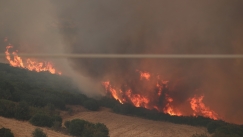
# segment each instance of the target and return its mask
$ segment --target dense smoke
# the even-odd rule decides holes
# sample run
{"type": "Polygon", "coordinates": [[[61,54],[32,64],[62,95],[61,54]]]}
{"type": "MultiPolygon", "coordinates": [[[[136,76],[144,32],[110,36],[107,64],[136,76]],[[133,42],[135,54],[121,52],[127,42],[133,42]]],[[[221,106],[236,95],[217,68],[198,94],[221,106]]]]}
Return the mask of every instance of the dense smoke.
{"type": "MultiPolygon", "coordinates": [[[[18,50],[19,53],[63,53],[67,53],[66,46],[64,42],[63,34],[61,32],[61,28],[59,25],[62,20],[58,17],[56,4],[49,0],[38,0],[34,1],[28,0],[1,0],[0,3],[0,39],[0,50],[2,54],[6,50],[6,46],[10,44],[14,46],[13,51],[18,50]]],[[[54,62],[55,68],[63,72],[64,75],[68,75],[72,77],[82,87],[81,90],[89,95],[99,94],[95,91],[99,90],[94,85],[89,78],[85,77],[80,74],[79,75],[71,68],[67,59],[59,59],[46,58],[37,60],[44,61],[49,61],[54,62]]],[[[5,56],[0,59],[1,62],[6,62],[5,56]]]]}
{"type": "MultiPolygon", "coordinates": [[[[129,0],[120,1],[108,0],[99,1],[95,0],[76,0],[68,1],[64,0],[12,1],[2,1],[0,3],[0,20],[1,38],[7,37],[19,45],[19,49],[24,52],[71,53],[123,53],[184,54],[243,54],[243,24],[243,2],[240,0],[206,0],[202,1],[188,0],[175,0],[171,1],[167,0],[139,0],[141,1],[129,0]]],[[[161,75],[163,79],[169,81],[169,86],[173,87],[173,95],[176,97],[178,104],[182,104],[195,94],[201,94],[205,95],[205,104],[229,121],[239,123],[243,123],[241,116],[243,112],[241,99],[243,98],[243,87],[241,83],[243,80],[243,59],[74,59],[70,59],[64,63],[60,60],[56,61],[62,69],[67,70],[74,75],[78,74],[80,82],[81,88],[88,84],[97,86],[102,81],[109,80],[117,86],[124,84],[128,84],[130,79],[135,75],[137,69],[142,70],[161,75]],[[84,77],[92,78],[92,83],[84,78],[84,77]]],[[[89,85],[85,90],[87,94],[99,93],[103,89],[90,89],[89,85]]],[[[1,52],[5,48],[1,47],[1,52]]]]}

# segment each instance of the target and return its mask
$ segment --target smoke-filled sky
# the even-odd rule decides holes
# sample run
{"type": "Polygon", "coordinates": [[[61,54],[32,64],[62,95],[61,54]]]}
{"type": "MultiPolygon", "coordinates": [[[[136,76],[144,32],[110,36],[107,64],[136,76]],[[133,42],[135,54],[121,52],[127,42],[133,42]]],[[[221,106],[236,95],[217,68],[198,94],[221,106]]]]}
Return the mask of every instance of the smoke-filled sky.
{"type": "MultiPolygon", "coordinates": [[[[0,51],[4,52],[6,44],[3,39],[8,36],[8,41],[14,45],[19,52],[26,53],[40,52],[49,53],[118,53],[182,54],[243,54],[243,0],[205,0],[201,1],[189,0],[125,0],[121,1],[107,0],[98,1],[96,0],[74,0],[70,1],[64,0],[0,0],[0,45],[1,43],[0,51]]],[[[243,59],[81,59],[56,60],[50,59],[54,61],[60,69],[71,75],[81,86],[83,91],[89,95],[100,93],[102,89],[96,88],[102,80],[108,80],[112,81],[117,85],[124,83],[134,74],[136,69],[147,71],[156,74],[160,74],[165,80],[169,80],[174,89],[175,93],[182,103],[195,94],[205,94],[205,104],[231,122],[243,123],[242,115],[243,115],[242,103],[243,93],[243,59]]]]}

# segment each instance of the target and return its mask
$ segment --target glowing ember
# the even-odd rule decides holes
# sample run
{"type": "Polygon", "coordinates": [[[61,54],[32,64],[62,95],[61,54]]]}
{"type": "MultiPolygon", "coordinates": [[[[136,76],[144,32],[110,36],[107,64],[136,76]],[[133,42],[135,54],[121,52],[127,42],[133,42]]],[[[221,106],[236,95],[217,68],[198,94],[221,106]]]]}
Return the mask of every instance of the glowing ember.
{"type": "Polygon", "coordinates": [[[190,102],[192,110],[194,111],[193,115],[196,116],[196,115],[200,115],[200,114],[206,117],[208,117],[212,119],[217,120],[218,118],[218,114],[211,110],[209,109],[211,108],[206,107],[204,103],[202,102],[204,97],[204,96],[197,97],[195,96],[192,98],[191,98],[190,102]]]}
{"type": "Polygon", "coordinates": [[[61,72],[57,72],[56,70],[50,62],[44,62],[36,61],[32,59],[27,58],[25,63],[24,63],[22,58],[18,56],[17,52],[19,51],[12,52],[13,58],[11,58],[9,50],[10,49],[14,47],[10,45],[6,47],[6,51],[5,52],[6,58],[9,62],[11,66],[15,67],[19,67],[27,69],[31,71],[35,71],[37,72],[44,71],[48,71],[53,74],[57,74],[61,75],[61,72]]]}

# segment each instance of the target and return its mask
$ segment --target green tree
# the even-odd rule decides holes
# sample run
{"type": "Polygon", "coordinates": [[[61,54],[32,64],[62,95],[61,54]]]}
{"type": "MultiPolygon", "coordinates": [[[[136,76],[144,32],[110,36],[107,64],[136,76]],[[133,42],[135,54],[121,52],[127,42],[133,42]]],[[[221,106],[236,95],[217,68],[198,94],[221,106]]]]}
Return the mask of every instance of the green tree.
{"type": "Polygon", "coordinates": [[[97,101],[92,99],[85,101],[83,105],[84,105],[84,107],[88,109],[93,111],[97,111],[99,108],[100,107],[97,101]]]}
{"type": "Polygon", "coordinates": [[[30,119],[30,123],[36,126],[45,127],[52,127],[53,125],[53,121],[52,117],[49,116],[45,114],[38,113],[36,114],[30,119]]]}
{"type": "Polygon", "coordinates": [[[240,136],[242,137],[243,135],[243,131],[241,127],[237,125],[231,124],[227,124],[227,125],[220,127],[217,129],[216,128],[215,134],[218,135],[223,134],[221,135],[236,136],[240,136]]]}
{"type": "Polygon", "coordinates": [[[67,121],[66,120],[65,125],[68,129],[69,133],[74,136],[81,137],[109,137],[109,131],[108,129],[104,124],[100,123],[94,124],[87,121],[78,119],[75,119],[71,121],[67,121]]]}
{"type": "Polygon", "coordinates": [[[64,124],[67,129],[69,129],[70,125],[71,122],[69,121],[65,121],[65,123],[64,124]]]}
{"type": "Polygon", "coordinates": [[[29,105],[24,101],[20,102],[16,107],[15,116],[16,119],[21,120],[29,120],[30,118],[30,114],[29,105]]]}
{"type": "Polygon", "coordinates": [[[95,129],[96,132],[94,132],[94,136],[97,137],[109,137],[109,131],[105,124],[101,123],[99,123],[95,124],[96,131],[95,129]]]}
{"type": "Polygon", "coordinates": [[[16,107],[15,103],[12,102],[8,100],[1,99],[0,102],[0,115],[6,117],[13,118],[15,115],[15,107],[16,107]]]}
{"type": "Polygon", "coordinates": [[[71,121],[68,129],[70,134],[74,136],[80,136],[78,137],[82,136],[84,129],[84,127],[86,123],[86,121],[78,119],[75,119],[71,121]]]}
{"type": "Polygon", "coordinates": [[[32,132],[32,136],[35,137],[47,137],[47,134],[43,132],[43,130],[39,128],[37,128],[32,132]]]}
{"type": "Polygon", "coordinates": [[[14,136],[10,129],[5,128],[1,128],[0,131],[0,137],[14,137],[14,136]]]}

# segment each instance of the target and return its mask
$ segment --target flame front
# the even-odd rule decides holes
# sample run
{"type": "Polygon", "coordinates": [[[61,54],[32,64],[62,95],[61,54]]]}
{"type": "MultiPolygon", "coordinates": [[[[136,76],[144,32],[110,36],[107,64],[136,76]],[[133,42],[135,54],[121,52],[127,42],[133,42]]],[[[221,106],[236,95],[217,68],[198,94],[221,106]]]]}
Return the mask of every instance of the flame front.
{"type": "Polygon", "coordinates": [[[205,96],[198,96],[200,97],[195,96],[194,97],[190,99],[191,108],[194,112],[193,114],[194,116],[198,115],[202,115],[206,117],[208,117],[212,119],[217,120],[218,118],[218,114],[215,112],[211,110],[209,109],[211,108],[204,106],[206,105],[202,102],[204,97],[205,96]]]}
{"type": "MultiPolygon", "coordinates": [[[[167,80],[161,80],[160,76],[151,77],[153,76],[148,72],[147,72],[136,70],[140,75],[139,81],[137,85],[122,84],[120,88],[112,86],[111,82],[109,81],[103,82],[103,84],[108,94],[110,94],[114,99],[118,100],[121,104],[128,103],[132,104],[136,107],[143,107],[149,109],[155,109],[159,111],[160,112],[167,113],[167,114],[180,116],[184,115],[182,110],[176,106],[174,102],[175,100],[170,96],[169,85],[168,86],[169,81],[167,80]],[[147,85],[152,87],[153,88],[146,89],[147,83],[150,83],[147,85]],[[156,80],[155,80],[151,78],[156,78],[156,80]],[[146,90],[144,91],[140,92],[142,91],[140,90],[146,90]],[[138,87],[140,88],[135,88],[138,87]]],[[[187,102],[189,106],[190,106],[193,113],[193,114],[190,115],[196,116],[200,115],[214,119],[218,119],[218,114],[207,107],[205,105],[202,101],[204,96],[200,96],[199,98],[195,97],[191,98],[187,102]]],[[[134,84],[134,80],[133,83],[134,84]]]]}
{"type": "Polygon", "coordinates": [[[57,74],[61,75],[63,73],[56,71],[56,70],[50,62],[45,62],[37,61],[33,59],[28,58],[25,63],[24,63],[22,58],[18,56],[17,52],[19,51],[14,51],[12,52],[13,58],[11,58],[11,54],[10,54],[9,50],[13,48],[13,46],[12,45],[8,45],[6,48],[5,55],[6,55],[6,59],[8,60],[10,65],[14,67],[18,67],[27,69],[31,71],[34,71],[38,72],[43,71],[48,71],[53,74],[57,74]]]}

